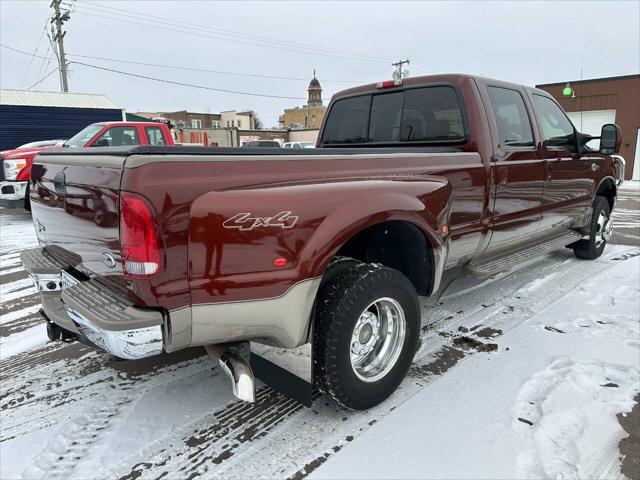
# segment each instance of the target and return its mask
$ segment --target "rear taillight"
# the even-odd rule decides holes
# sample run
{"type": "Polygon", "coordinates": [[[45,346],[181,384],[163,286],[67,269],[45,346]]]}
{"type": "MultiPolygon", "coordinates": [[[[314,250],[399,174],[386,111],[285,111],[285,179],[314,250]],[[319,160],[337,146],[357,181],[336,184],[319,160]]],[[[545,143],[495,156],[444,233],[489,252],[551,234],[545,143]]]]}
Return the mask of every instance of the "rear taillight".
{"type": "Polygon", "coordinates": [[[164,250],[163,243],[157,223],[154,218],[152,206],[141,196],[127,192],[121,192],[120,202],[120,239],[123,265],[125,276],[132,278],[148,278],[160,272],[164,265],[164,250]]]}

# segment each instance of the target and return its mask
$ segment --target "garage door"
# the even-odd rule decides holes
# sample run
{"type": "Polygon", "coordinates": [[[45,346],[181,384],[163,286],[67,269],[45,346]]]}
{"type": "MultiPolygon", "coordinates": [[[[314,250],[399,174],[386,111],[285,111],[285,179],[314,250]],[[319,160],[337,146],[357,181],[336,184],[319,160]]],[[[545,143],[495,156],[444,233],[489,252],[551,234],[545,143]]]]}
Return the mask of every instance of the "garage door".
{"type": "MultiPolygon", "coordinates": [[[[574,125],[580,132],[595,136],[600,136],[602,125],[609,123],[615,123],[616,110],[596,110],[598,111],[567,112],[567,114],[574,125]]],[[[595,140],[587,144],[592,148],[599,148],[599,140],[595,140]]]]}

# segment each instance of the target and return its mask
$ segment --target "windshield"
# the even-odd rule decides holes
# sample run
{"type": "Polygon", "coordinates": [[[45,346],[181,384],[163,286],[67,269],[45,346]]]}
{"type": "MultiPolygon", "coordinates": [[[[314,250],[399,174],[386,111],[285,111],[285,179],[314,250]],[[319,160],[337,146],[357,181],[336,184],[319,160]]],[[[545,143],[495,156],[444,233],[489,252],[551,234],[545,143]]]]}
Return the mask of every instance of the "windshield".
{"type": "Polygon", "coordinates": [[[65,147],[71,147],[80,148],[85,146],[87,142],[97,134],[104,126],[99,124],[93,124],[85,128],[75,135],[64,144],[65,147]]]}
{"type": "Polygon", "coordinates": [[[302,143],[302,148],[315,148],[315,144],[313,143],[302,143]]]}

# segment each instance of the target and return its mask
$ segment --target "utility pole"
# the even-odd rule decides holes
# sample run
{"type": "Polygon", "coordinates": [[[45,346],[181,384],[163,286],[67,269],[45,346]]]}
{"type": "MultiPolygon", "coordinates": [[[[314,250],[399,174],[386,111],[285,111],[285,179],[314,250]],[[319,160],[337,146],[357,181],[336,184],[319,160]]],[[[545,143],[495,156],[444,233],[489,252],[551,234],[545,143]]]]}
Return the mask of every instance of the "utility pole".
{"type": "Polygon", "coordinates": [[[55,25],[55,31],[53,34],[53,40],[57,43],[58,59],[60,79],[61,92],[68,92],[68,81],[67,64],[64,49],[64,37],[66,33],[62,29],[64,23],[70,19],[69,11],[60,9],[61,0],[52,0],[50,6],[54,11],[53,15],[51,18],[52,30],[55,25]]]}
{"type": "Polygon", "coordinates": [[[393,73],[393,78],[397,80],[400,80],[408,76],[408,71],[403,72],[401,67],[405,64],[410,64],[410,63],[409,59],[403,59],[391,64],[395,67],[395,69],[393,73]]]}

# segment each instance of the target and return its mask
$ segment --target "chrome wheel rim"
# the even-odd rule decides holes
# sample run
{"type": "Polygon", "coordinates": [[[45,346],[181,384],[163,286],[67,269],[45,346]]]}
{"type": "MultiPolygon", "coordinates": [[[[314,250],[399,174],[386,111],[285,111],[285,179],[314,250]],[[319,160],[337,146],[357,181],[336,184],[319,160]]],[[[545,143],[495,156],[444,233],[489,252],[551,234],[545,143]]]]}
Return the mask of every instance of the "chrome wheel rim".
{"type": "Polygon", "coordinates": [[[595,236],[596,238],[595,246],[598,248],[611,239],[612,234],[613,230],[613,222],[607,216],[604,211],[600,211],[597,221],[595,236]]]}
{"type": "Polygon", "coordinates": [[[350,356],[352,369],[358,378],[366,382],[374,382],[385,376],[393,367],[397,361],[403,348],[406,332],[406,323],[404,311],[397,301],[387,296],[373,301],[360,315],[354,327],[350,344],[350,356]]]}

